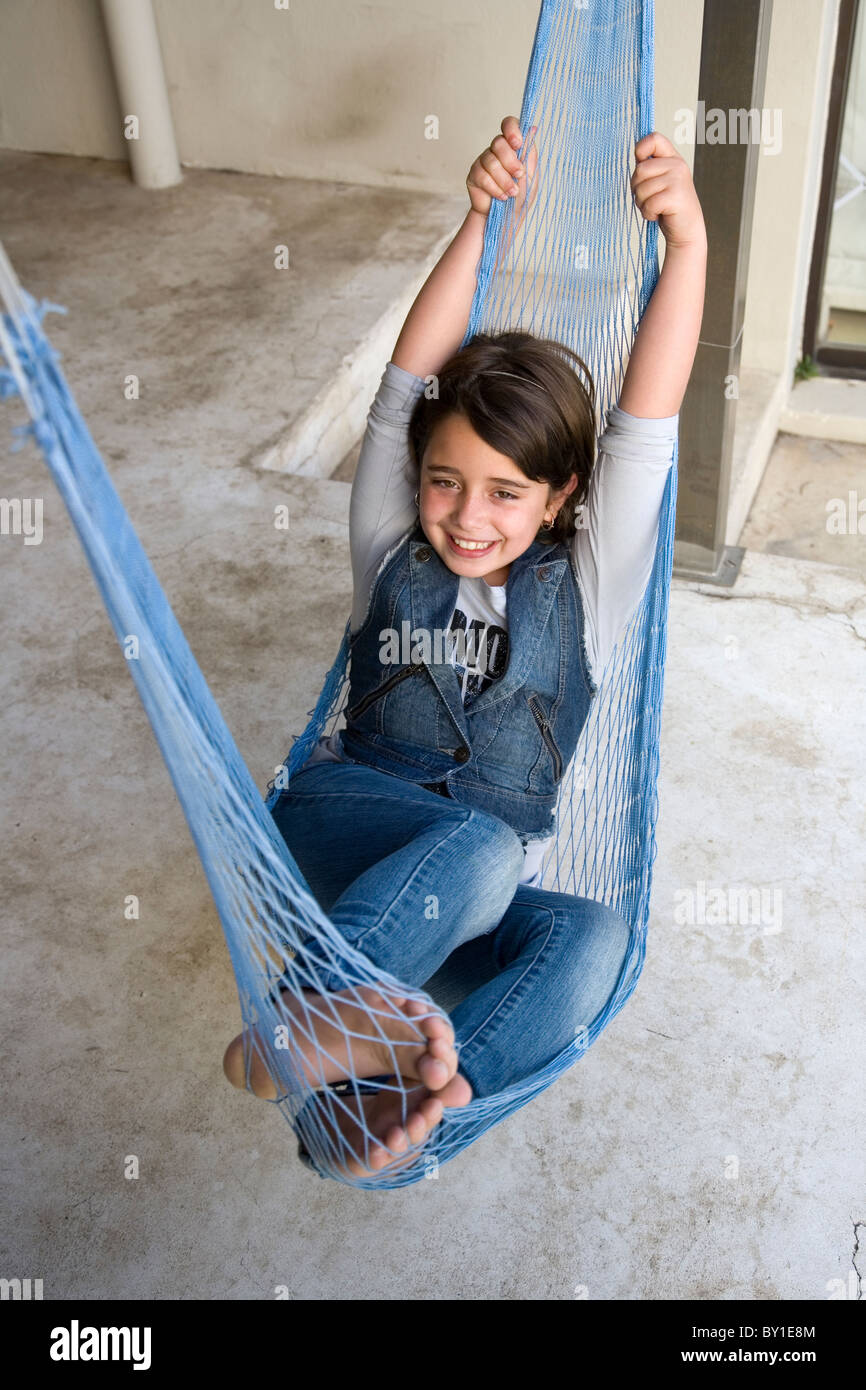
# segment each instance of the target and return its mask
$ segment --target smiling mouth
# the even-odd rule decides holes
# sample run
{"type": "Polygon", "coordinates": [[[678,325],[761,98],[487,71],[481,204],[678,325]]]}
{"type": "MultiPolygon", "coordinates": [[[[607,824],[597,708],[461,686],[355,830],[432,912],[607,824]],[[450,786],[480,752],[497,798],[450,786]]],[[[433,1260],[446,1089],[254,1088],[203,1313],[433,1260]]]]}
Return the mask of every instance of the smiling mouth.
{"type": "Polygon", "coordinates": [[[449,543],[453,550],[465,556],[479,556],[487,553],[499,542],[495,540],[482,542],[476,541],[462,541],[452,533],[446,532],[449,543]]]}

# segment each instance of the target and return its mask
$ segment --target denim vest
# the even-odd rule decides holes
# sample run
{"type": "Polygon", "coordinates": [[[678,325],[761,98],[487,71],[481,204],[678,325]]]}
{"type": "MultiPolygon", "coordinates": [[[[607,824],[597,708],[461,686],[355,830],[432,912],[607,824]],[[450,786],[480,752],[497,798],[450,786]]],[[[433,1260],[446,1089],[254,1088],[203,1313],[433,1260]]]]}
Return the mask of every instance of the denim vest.
{"type": "Polygon", "coordinates": [[[573,755],[594,695],[584,644],[584,612],[568,547],[535,541],[510,566],[506,586],[509,645],[505,673],[463,704],[459,674],[447,658],[447,630],[458,594],[459,576],[445,566],[417,524],[385,559],[374,582],[365,620],[350,640],[350,685],[341,742],[346,757],[420,784],[439,783],[444,794],[501,818],[527,841],[554,833],[559,785],[573,755]],[[400,660],[383,664],[382,653],[387,628],[401,636],[400,660]]]}

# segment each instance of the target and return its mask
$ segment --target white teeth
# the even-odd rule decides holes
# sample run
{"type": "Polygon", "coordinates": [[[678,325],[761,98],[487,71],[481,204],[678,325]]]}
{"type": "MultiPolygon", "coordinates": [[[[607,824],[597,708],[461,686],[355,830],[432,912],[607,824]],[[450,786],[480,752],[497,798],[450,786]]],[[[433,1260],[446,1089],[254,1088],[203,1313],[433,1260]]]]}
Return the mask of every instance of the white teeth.
{"type": "Polygon", "coordinates": [[[465,542],[453,536],[451,538],[455,545],[462,549],[472,550],[487,549],[494,542],[465,542]]]}

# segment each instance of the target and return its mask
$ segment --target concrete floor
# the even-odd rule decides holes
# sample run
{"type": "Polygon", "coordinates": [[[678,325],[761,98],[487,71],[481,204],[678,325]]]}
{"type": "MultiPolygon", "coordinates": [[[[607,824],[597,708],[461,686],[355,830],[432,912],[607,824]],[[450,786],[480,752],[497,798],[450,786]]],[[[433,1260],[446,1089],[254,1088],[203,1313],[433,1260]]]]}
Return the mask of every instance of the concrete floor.
{"type": "MultiPolygon", "coordinates": [[[[866,582],[859,548],[814,548],[797,523],[794,555],[759,521],[734,590],[674,582],[662,745],[659,838],[646,966],[634,998],[580,1063],[535,1102],[492,1131],[429,1183],[377,1195],[322,1181],[296,1162],[290,1131],[271,1107],[230,1089],[221,1072],[221,1052],[241,1019],[217,914],[172,786],[68,519],[34,447],[0,457],[1,495],[45,498],[44,542],[2,537],[3,935],[3,1275],[44,1279],[45,1298],[268,1299],[284,1283],[294,1299],[572,1299],[581,1284],[590,1299],[828,1299],[835,1279],[859,1298],[866,1188],[862,1005],[866,582]],[[763,889],[774,910],[760,922],[678,925],[677,904],[702,887],[763,889]],[[140,896],[140,921],[124,919],[126,894],[140,896]],[[124,1178],[126,1156],[139,1157],[140,1178],[124,1178]]],[[[0,233],[24,286],[71,309],[45,321],[86,419],[254,778],[262,789],[301,727],[335,653],[350,601],[347,481],[270,473],[249,462],[302,408],[362,326],[311,334],[308,310],[377,249],[376,221],[435,222],[440,201],[360,189],[350,207],[340,189],[192,170],[170,197],[137,191],[117,164],[0,154],[9,194],[0,233]],[[282,299],[257,260],[286,217],[309,256],[304,281],[282,299]],[[329,241],[364,208],[365,236],[329,241]],[[290,504],[289,536],[272,527],[274,505],[290,504]],[[141,374],[141,400],[124,401],[123,377],[141,374]]],[[[831,464],[833,489],[863,477],[864,450],[851,446],[831,464]]],[[[447,219],[441,220],[393,275],[414,275],[447,219]]],[[[1,413],[4,434],[22,415],[10,404],[1,413]]]]}
{"type": "Polygon", "coordinates": [[[866,577],[866,449],[862,445],[779,433],[739,543],[745,548],[851,568],[866,577]],[[856,494],[852,504],[849,494],[856,494]]]}

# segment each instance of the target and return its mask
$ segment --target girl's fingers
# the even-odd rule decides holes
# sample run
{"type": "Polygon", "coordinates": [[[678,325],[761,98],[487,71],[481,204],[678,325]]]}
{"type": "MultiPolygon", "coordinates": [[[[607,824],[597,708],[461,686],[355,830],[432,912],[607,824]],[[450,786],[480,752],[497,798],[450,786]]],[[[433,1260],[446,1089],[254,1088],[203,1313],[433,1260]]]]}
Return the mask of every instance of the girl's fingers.
{"type": "Polygon", "coordinates": [[[497,157],[500,162],[512,175],[516,175],[523,170],[517,153],[517,149],[512,146],[504,135],[499,135],[491,142],[490,151],[497,157]]]}
{"type": "Polygon", "coordinates": [[[471,193],[473,188],[483,195],[503,201],[511,196],[524,195],[517,200],[520,205],[525,199],[526,177],[533,178],[538,162],[538,151],[533,142],[538,126],[532,126],[525,142],[517,117],[509,116],[502,121],[502,134],[495,136],[490,146],[474,163],[466,180],[471,193]],[[518,155],[525,143],[526,149],[523,163],[518,155]]]}
{"type": "Polygon", "coordinates": [[[522,142],[522,137],[518,118],[513,116],[508,116],[501,122],[501,129],[504,137],[512,147],[519,149],[522,142]]]}
{"type": "Polygon", "coordinates": [[[480,157],[479,164],[490,175],[497,185],[497,191],[501,190],[506,195],[514,191],[517,182],[514,177],[491,150],[487,150],[480,157]]]}
{"type": "Polygon", "coordinates": [[[659,131],[653,131],[637,142],[635,146],[636,158],[642,160],[652,157],[679,157],[679,152],[669,139],[659,131]]]}
{"type": "Polygon", "coordinates": [[[669,178],[665,175],[660,175],[650,179],[644,180],[633,187],[633,197],[640,208],[651,197],[657,194],[666,192],[670,185],[669,178]]]}
{"type": "MultiPolygon", "coordinates": [[[[505,139],[512,148],[519,150],[525,141],[520,128],[519,119],[513,116],[508,116],[503,121],[501,127],[505,139]]],[[[530,144],[538,128],[536,124],[530,128],[526,144],[530,144]]]]}
{"type": "Polygon", "coordinates": [[[647,181],[651,181],[660,177],[668,175],[676,166],[676,161],[670,160],[653,158],[637,166],[631,176],[632,187],[634,187],[647,181]]]}
{"type": "MultiPolygon", "coordinates": [[[[500,200],[506,199],[509,195],[491,174],[482,167],[477,167],[470,176],[470,182],[483,191],[500,200]]],[[[512,186],[509,181],[508,188],[512,186]]]]}

